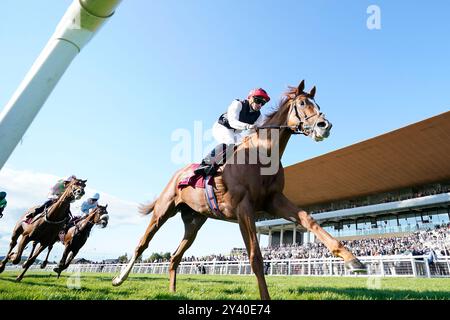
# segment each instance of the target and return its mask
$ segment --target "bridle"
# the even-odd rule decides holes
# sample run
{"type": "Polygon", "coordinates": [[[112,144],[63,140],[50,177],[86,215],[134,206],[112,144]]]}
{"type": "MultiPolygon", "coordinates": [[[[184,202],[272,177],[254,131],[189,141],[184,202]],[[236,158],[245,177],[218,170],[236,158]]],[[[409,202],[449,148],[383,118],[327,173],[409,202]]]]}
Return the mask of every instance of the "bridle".
{"type": "MultiPolygon", "coordinates": [[[[289,126],[294,128],[293,130],[293,134],[303,134],[306,136],[310,136],[314,131],[318,123],[320,117],[324,115],[321,111],[320,113],[320,107],[313,98],[309,98],[314,102],[314,107],[315,113],[309,116],[307,116],[303,111],[303,119],[300,117],[298,108],[298,104],[294,104],[296,105],[292,107],[291,108],[290,112],[291,114],[293,109],[295,111],[295,115],[299,121],[299,124],[296,126],[289,126]],[[317,116],[315,122],[311,125],[306,124],[306,121],[313,117],[317,116]]],[[[290,114],[289,113],[288,118],[289,119],[290,118],[290,114]]],[[[304,105],[303,108],[305,107],[304,105]]]]}
{"type": "MultiPolygon", "coordinates": [[[[88,216],[83,217],[78,221],[77,221],[74,226],[76,229],[76,233],[75,231],[74,235],[79,233],[80,231],[81,233],[81,226],[78,224],[80,224],[86,220],[90,215],[86,215],[88,216]]],[[[99,213],[95,213],[96,215],[99,214],[100,216],[100,221],[102,220],[101,217],[108,214],[108,213],[106,209],[100,209],[100,211],[99,213]]],[[[98,223],[88,220],[87,219],[86,224],[90,224],[90,225],[94,226],[99,223],[97,222],[98,223]]],[[[93,209],[96,210],[98,209],[93,209]]]]}
{"type": "MultiPolygon", "coordinates": [[[[293,134],[302,134],[306,136],[310,136],[315,130],[319,120],[320,116],[325,115],[320,111],[320,107],[314,99],[315,98],[310,98],[314,103],[315,113],[309,116],[306,116],[305,112],[299,112],[299,107],[297,103],[291,106],[287,119],[289,119],[293,110],[295,113],[295,117],[299,120],[298,124],[294,126],[284,125],[267,125],[256,128],[259,129],[280,129],[287,128],[291,130],[293,134]],[[315,116],[317,116],[316,121],[311,125],[306,124],[306,121],[315,116]],[[300,115],[300,113],[303,115],[303,119],[300,115]]],[[[304,106],[300,106],[300,110],[304,109],[306,105],[304,106]]]]}

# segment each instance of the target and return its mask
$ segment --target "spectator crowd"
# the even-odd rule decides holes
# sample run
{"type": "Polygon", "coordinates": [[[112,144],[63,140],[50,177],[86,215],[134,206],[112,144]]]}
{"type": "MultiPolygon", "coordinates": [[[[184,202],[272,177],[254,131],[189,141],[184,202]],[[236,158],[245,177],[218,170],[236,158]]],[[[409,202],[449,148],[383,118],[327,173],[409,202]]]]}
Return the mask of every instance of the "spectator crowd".
{"type": "MultiPolygon", "coordinates": [[[[357,256],[401,255],[421,255],[428,254],[432,249],[437,255],[450,256],[450,223],[424,231],[418,231],[409,235],[400,237],[376,238],[369,238],[354,240],[347,240],[341,241],[345,247],[357,256]]],[[[327,258],[332,256],[329,250],[321,243],[314,242],[302,245],[288,245],[262,248],[262,253],[264,260],[290,259],[327,258]]],[[[221,255],[210,255],[202,257],[196,257],[192,256],[183,258],[184,262],[221,261],[233,261],[248,260],[246,250],[233,250],[233,254],[227,256],[221,255]]]]}

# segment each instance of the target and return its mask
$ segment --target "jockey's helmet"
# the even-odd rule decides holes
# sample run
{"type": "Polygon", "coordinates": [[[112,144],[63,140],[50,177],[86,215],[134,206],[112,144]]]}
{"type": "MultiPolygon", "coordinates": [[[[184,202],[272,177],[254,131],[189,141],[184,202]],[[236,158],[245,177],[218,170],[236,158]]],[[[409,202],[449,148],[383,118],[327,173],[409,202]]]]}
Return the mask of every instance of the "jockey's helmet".
{"type": "Polygon", "coordinates": [[[97,199],[98,201],[100,197],[99,193],[96,193],[90,198],[97,201],[97,199]]]}
{"type": "Polygon", "coordinates": [[[0,200],[2,200],[6,198],[7,193],[3,191],[1,192],[0,193],[0,200]]]}
{"type": "Polygon", "coordinates": [[[248,95],[248,99],[250,99],[252,97],[259,97],[263,98],[266,102],[270,101],[270,97],[269,96],[265,90],[261,88],[255,88],[250,91],[248,95]]]}
{"type": "Polygon", "coordinates": [[[66,177],[64,181],[69,182],[73,180],[74,179],[76,179],[76,176],[75,175],[71,175],[67,177],[67,179],[66,177]]]}

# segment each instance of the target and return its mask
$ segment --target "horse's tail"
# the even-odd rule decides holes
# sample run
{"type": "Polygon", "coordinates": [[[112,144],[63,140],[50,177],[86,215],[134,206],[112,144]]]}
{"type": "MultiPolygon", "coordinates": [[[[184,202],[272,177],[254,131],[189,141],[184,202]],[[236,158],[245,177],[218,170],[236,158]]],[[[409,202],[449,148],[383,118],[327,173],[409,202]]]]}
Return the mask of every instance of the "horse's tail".
{"type": "Polygon", "coordinates": [[[147,215],[148,215],[153,212],[157,199],[155,199],[155,200],[148,204],[141,204],[139,207],[139,213],[144,216],[147,215]]]}

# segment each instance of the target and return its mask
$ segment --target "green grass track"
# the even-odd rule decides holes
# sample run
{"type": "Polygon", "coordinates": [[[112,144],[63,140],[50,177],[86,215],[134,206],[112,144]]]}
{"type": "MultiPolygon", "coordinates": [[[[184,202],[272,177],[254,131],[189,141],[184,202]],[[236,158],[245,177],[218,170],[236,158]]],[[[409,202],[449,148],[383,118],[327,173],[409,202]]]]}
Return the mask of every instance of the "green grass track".
{"type": "MultiPolygon", "coordinates": [[[[128,299],[137,300],[147,299],[226,300],[238,300],[259,299],[255,276],[186,275],[177,275],[177,293],[173,294],[168,291],[169,282],[167,275],[132,274],[120,287],[113,287],[111,281],[115,274],[97,273],[72,274],[64,272],[59,280],[51,272],[29,272],[20,283],[16,283],[15,279],[18,273],[9,271],[0,274],[0,299],[5,300],[11,299],[66,300],[80,299],[85,300],[124,300],[128,299]]],[[[397,300],[410,299],[450,299],[450,279],[398,278],[338,277],[307,277],[285,276],[266,276],[272,299],[283,300],[306,300],[310,299],[343,300],[383,300],[392,299],[397,300]]]]}

